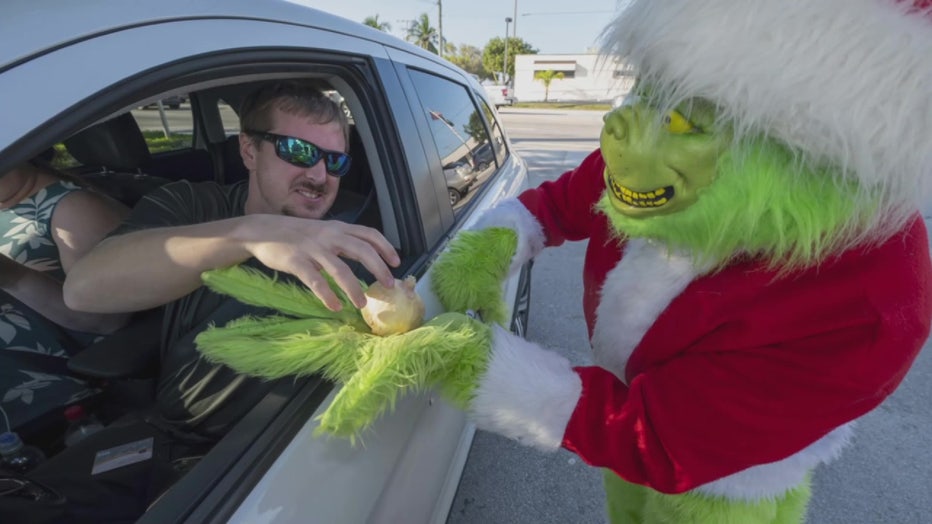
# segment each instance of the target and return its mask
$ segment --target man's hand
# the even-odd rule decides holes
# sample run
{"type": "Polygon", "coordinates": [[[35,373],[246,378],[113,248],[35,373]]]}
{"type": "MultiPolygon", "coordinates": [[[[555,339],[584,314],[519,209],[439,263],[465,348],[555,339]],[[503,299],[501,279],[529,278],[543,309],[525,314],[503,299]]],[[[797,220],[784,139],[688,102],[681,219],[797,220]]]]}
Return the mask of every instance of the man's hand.
{"type": "Polygon", "coordinates": [[[361,308],[366,302],[364,291],[350,268],[340,257],[358,260],[386,287],[392,287],[395,279],[388,266],[397,267],[401,261],[394,248],[380,232],[372,228],[335,221],[326,221],[271,215],[256,215],[256,221],[244,243],[248,252],[269,268],[297,276],[330,310],[337,311],[342,307],[340,301],[320,271],[326,272],[346,294],[355,306],[361,308]]]}

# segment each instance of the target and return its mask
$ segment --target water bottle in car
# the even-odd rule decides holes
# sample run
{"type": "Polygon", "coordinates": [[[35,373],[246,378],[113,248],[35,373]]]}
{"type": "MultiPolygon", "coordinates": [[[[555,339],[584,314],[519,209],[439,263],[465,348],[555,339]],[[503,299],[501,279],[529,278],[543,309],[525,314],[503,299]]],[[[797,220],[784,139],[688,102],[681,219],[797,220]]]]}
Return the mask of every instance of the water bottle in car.
{"type": "Polygon", "coordinates": [[[65,417],[69,423],[64,435],[64,442],[66,447],[70,447],[94,433],[104,429],[104,425],[94,416],[86,413],[81,405],[72,405],[65,409],[65,417]]]}
{"type": "Polygon", "coordinates": [[[18,434],[14,432],[5,432],[0,435],[0,467],[10,470],[17,473],[26,473],[45,460],[45,455],[41,450],[33,446],[24,444],[18,434]]]}

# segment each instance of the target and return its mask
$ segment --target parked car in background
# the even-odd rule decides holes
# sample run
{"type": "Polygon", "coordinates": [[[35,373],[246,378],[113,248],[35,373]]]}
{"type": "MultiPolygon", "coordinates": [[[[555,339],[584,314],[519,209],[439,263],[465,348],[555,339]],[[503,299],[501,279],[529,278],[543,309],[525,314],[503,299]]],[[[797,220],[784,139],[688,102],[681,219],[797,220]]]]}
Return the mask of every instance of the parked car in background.
{"type": "Polygon", "coordinates": [[[182,104],[187,102],[187,97],[183,95],[170,95],[161,99],[143,106],[149,108],[153,108],[157,107],[160,101],[164,108],[174,109],[179,109],[182,104]]]}
{"type": "Polygon", "coordinates": [[[468,192],[477,178],[477,171],[467,161],[461,161],[444,165],[444,172],[449,194],[451,206],[456,206],[460,201],[468,192]]]}
{"type": "Polygon", "coordinates": [[[513,91],[510,86],[502,84],[484,84],[483,86],[489,98],[495,107],[498,108],[505,106],[513,106],[517,99],[513,96],[513,91]]]}
{"type": "Polygon", "coordinates": [[[494,165],[495,161],[495,157],[494,150],[490,142],[485,142],[471,151],[472,158],[476,169],[480,171],[491,165],[494,165]]]}
{"type": "MultiPolygon", "coordinates": [[[[465,72],[446,61],[387,34],[287,0],[167,0],[144,2],[47,0],[39,10],[31,0],[7,0],[0,9],[5,24],[18,30],[0,33],[0,115],[0,173],[52,147],[71,159],[64,168],[132,207],[147,192],[173,180],[235,182],[248,176],[239,155],[237,110],[243,97],[267,79],[296,78],[311,82],[341,101],[351,116],[352,171],[342,179],[334,218],[380,229],[402,256],[395,276],[415,275],[430,318],[441,311],[428,286],[431,264],[458,230],[469,226],[481,212],[527,188],[527,166],[511,148],[486,89],[465,72]],[[138,109],[154,100],[168,100],[182,92],[188,102],[162,114],[138,109]],[[469,198],[452,201],[448,180],[450,171],[468,181],[469,198]],[[478,177],[475,164],[448,165],[444,159],[468,156],[478,147],[486,169],[478,177]]],[[[313,436],[316,419],[340,388],[318,376],[272,381],[267,395],[254,404],[243,404],[241,422],[202,456],[181,456],[175,461],[178,478],[138,522],[147,523],[213,522],[442,523],[446,519],[475,430],[462,413],[431,391],[405,396],[354,446],[345,440],[313,436]]],[[[102,434],[119,443],[125,419],[160,413],[153,392],[159,376],[161,322],[140,314],[127,330],[107,337],[69,361],[70,372],[99,386],[101,393],[85,405],[106,425],[102,434]]],[[[67,503],[75,486],[94,483],[90,468],[100,450],[91,446],[62,447],[63,418],[51,424],[14,428],[26,443],[40,447],[48,457],[43,469],[70,477],[67,485],[49,485],[46,499],[22,497],[42,490],[33,478],[0,474],[0,522],[35,522],[51,504],[67,503]],[[31,518],[17,520],[8,513],[25,504],[31,518]]],[[[522,333],[526,322],[530,281],[528,267],[502,286],[516,332],[522,333]]]]}

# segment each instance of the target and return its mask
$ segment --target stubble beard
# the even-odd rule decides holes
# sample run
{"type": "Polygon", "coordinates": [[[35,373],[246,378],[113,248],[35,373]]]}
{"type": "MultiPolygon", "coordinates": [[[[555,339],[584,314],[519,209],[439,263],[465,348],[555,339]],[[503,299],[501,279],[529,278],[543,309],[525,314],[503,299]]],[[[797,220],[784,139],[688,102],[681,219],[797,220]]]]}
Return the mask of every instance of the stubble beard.
{"type": "Polygon", "coordinates": [[[307,182],[303,182],[296,185],[292,190],[299,189],[305,189],[311,192],[320,194],[322,200],[320,204],[309,206],[300,206],[286,204],[281,207],[281,215],[299,218],[316,219],[320,219],[325,218],[333,204],[335,198],[330,195],[326,184],[315,184],[307,182]]]}

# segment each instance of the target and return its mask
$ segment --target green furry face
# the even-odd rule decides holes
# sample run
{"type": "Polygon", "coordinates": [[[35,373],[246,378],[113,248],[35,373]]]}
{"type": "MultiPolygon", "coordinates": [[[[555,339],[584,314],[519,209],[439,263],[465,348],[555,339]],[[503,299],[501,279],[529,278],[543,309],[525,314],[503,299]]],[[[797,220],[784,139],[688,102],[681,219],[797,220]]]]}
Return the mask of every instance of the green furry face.
{"type": "Polygon", "coordinates": [[[608,197],[613,208],[623,215],[634,218],[643,218],[680,212],[696,203],[704,189],[715,181],[717,161],[724,150],[723,134],[711,131],[715,116],[713,105],[700,100],[693,100],[663,113],[643,102],[623,106],[606,115],[601,136],[601,148],[606,167],[604,174],[608,197]]]}
{"type": "Polygon", "coordinates": [[[710,102],[696,98],[674,105],[665,105],[670,96],[660,96],[647,85],[636,85],[634,101],[606,115],[600,144],[606,167],[603,177],[607,188],[596,208],[608,217],[618,238],[649,238],[690,254],[697,262],[714,269],[728,263],[736,255],[749,253],[785,270],[809,266],[857,242],[859,233],[875,212],[875,207],[854,204],[865,199],[857,185],[841,177],[836,169],[813,166],[780,143],[759,135],[743,133],[738,139],[731,124],[719,120],[719,110],[710,102]]]}

